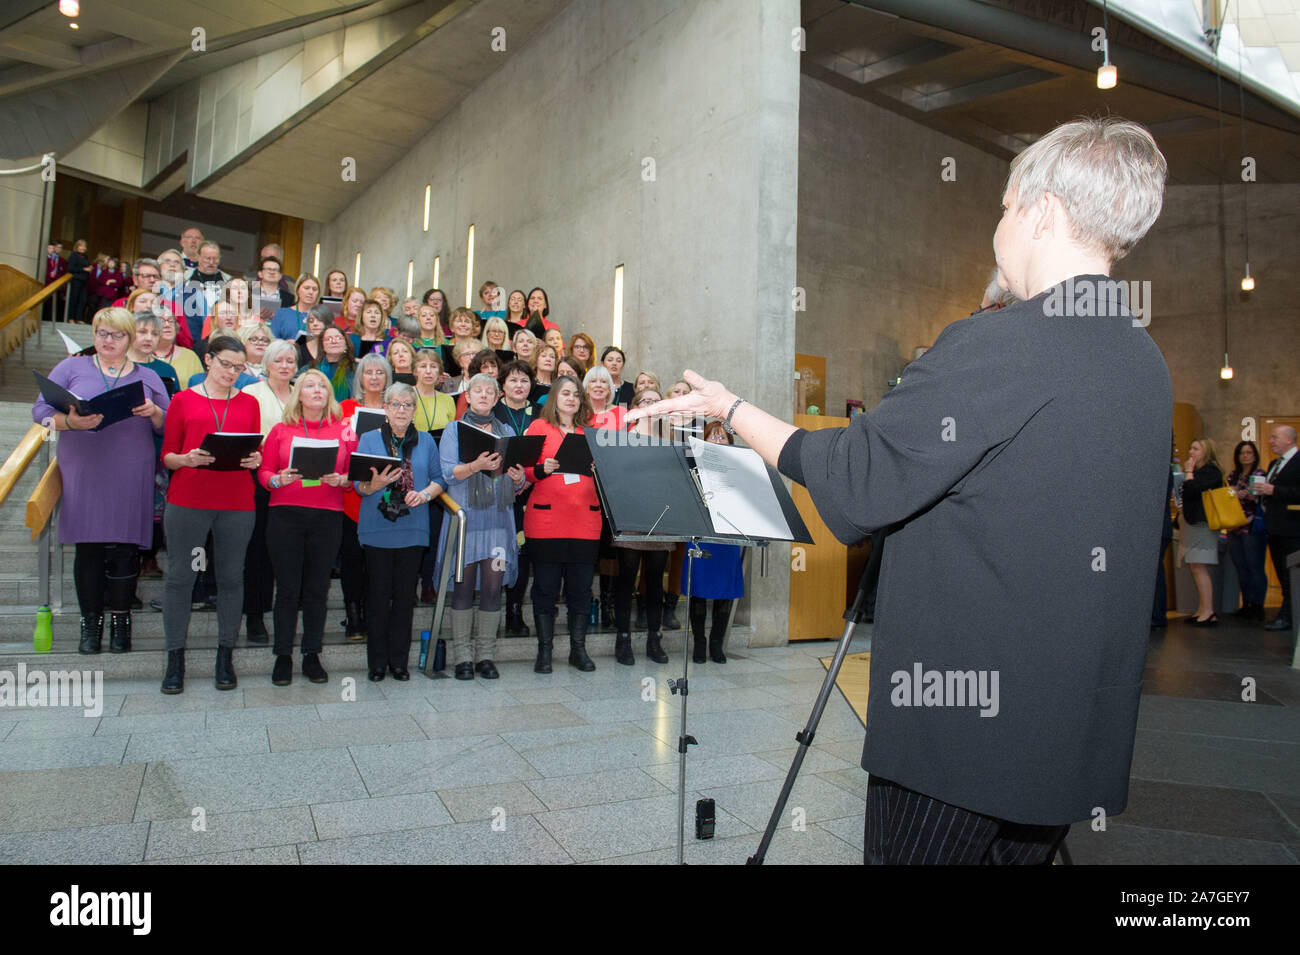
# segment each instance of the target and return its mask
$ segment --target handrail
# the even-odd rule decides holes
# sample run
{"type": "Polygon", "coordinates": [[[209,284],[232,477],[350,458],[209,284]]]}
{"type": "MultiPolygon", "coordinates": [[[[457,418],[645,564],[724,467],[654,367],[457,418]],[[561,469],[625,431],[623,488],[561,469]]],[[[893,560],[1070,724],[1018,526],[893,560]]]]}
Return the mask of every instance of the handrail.
{"type": "Polygon", "coordinates": [[[446,492],[442,492],[438,499],[451,515],[457,519],[457,542],[456,583],[462,583],[464,578],[465,556],[465,542],[467,530],[467,516],[461,506],[446,492]]]}
{"type": "Polygon", "coordinates": [[[54,282],[45,286],[38,292],[34,294],[0,318],[0,332],[15,320],[42,303],[46,299],[71,281],[72,277],[70,273],[62,276],[54,282]]]}
{"type": "Polygon", "coordinates": [[[0,469],[0,506],[4,503],[46,439],[50,430],[38,424],[33,424],[0,469]]]}
{"type": "Polygon", "coordinates": [[[62,489],[61,473],[56,456],[51,462],[27,501],[25,526],[31,531],[34,543],[49,522],[61,497],[62,489]]]}

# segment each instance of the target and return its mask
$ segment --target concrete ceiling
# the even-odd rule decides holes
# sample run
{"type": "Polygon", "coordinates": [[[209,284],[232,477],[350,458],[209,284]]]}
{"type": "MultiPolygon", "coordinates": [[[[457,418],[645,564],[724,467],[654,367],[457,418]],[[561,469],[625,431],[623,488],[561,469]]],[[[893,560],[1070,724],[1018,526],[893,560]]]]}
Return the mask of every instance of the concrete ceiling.
{"type": "MultiPolygon", "coordinates": [[[[1100,55],[1091,50],[1091,27],[1100,26],[1101,14],[1088,4],[1058,0],[869,0],[871,8],[839,0],[804,0],[803,23],[808,40],[802,70],[809,75],[1008,160],[1052,127],[1077,115],[1113,113],[1142,123],[1152,130],[1169,162],[1171,184],[1203,184],[1219,182],[1219,121],[1216,107],[1222,95],[1224,170],[1234,178],[1242,152],[1239,87],[1130,26],[1110,20],[1111,58],[1120,71],[1118,87],[1104,92],[1095,87],[1100,55]]],[[[1247,151],[1256,159],[1259,182],[1300,182],[1300,118],[1245,91],[1247,151]]]]}

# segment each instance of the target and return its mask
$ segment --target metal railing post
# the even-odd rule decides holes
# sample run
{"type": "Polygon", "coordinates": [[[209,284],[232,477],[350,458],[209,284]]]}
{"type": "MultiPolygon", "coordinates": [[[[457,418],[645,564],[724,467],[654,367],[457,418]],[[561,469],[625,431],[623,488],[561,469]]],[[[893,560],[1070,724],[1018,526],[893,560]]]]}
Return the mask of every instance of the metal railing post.
{"type": "Polygon", "coordinates": [[[448,561],[449,552],[453,546],[452,534],[448,533],[443,547],[442,564],[444,569],[435,606],[430,635],[430,643],[423,672],[427,677],[432,677],[434,673],[435,652],[436,642],[440,633],[447,597],[448,586],[453,582],[458,583],[463,582],[464,576],[465,541],[467,530],[467,516],[463,507],[453,515],[448,515],[456,520],[455,549],[455,561],[448,561]]]}

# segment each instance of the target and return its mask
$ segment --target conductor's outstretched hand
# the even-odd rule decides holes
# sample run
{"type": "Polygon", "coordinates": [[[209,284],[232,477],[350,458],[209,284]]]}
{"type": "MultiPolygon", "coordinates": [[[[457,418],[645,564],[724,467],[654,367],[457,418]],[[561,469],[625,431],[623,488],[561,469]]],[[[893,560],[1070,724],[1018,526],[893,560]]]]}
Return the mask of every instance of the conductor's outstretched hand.
{"type": "Polygon", "coordinates": [[[737,397],[720,382],[707,380],[688,368],[683,374],[683,379],[694,389],[687,395],[663,400],[647,407],[630,410],[626,418],[628,424],[644,417],[677,413],[689,416],[701,416],[718,419],[724,418],[737,397]]]}

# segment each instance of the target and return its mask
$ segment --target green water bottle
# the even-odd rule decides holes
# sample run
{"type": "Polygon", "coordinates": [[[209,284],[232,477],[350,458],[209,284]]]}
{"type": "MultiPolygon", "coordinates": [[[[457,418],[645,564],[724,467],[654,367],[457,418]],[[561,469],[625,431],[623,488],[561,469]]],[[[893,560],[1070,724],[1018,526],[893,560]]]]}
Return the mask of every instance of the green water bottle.
{"type": "Polygon", "coordinates": [[[42,606],[38,608],[36,624],[33,636],[33,651],[39,653],[46,653],[51,651],[52,645],[52,614],[49,606],[42,606]]]}

